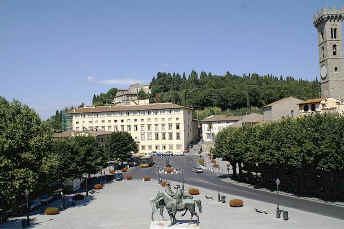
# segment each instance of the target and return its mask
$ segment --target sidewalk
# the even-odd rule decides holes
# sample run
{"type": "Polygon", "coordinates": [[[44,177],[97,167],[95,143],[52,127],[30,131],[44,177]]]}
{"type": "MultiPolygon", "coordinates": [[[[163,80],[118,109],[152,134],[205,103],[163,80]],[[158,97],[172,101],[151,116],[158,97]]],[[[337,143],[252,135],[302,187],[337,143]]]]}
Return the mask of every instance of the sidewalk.
{"type": "MultiPolygon", "coordinates": [[[[41,229],[82,229],[92,229],[96,228],[113,229],[142,229],[149,228],[151,223],[151,209],[150,200],[158,190],[163,190],[156,180],[145,182],[141,180],[130,180],[132,181],[114,182],[105,185],[104,189],[93,195],[93,199],[81,205],[64,210],[59,215],[49,216],[38,214],[31,216],[35,224],[30,228],[41,229]]],[[[225,204],[217,202],[217,192],[209,190],[200,189],[201,194],[199,197],[202,201],[202,208],[203,212],[200,215],[200,228],[206,229],[249,228],[256,229],[294,228],[307,229],[305,228],[320,229],[327,228],[336,229],[343,228],[344,221],[298,210],[281,206],[280,209],[287,210],[290,218],[287,222],[282,219],[276,219],[274,214],[276,206],[272,204],[249,199],[241,198],[244,202],[244,207],[238,208],[229,207],[228,200],[241,197],[231,195],[226,197],[227,202],[225,204]],[[268,214],[255,212],[255,208],[266,211],[268,214]],[[204,195],[212,196],[214,200],[206,199],[204,195]]],[[[8,229],[21,228],[20,221],[7,223],[0,226],[1,228],[8,229]]],[[[190,215],[188,212],[184,219],[189,219],[190,215]]],[[[182,219],[179,213],[176,219],[182,219]]],[[[166,211],[164,217],[168,218],[166,211]]],[[[158,214],[154,217],[159,218],[158,214]]]]}

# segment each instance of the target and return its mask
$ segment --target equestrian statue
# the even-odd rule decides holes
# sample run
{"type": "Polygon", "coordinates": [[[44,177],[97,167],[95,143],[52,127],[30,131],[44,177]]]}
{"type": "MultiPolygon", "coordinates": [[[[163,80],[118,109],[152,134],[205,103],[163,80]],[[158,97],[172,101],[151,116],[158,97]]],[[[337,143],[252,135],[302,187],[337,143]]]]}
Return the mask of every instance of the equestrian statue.
{"type": "Polygon", "coordinates": [[[171,221],[171,225],[174,225],[176,222],[176,213],[179,212],[184,211],[183,216],[189,211],[191,215],[191,221],[194,215],[197,217],[197,224],[199,224],[199,217],[196,211],[196,204],[200,213],[202,212],[202,207],[201,200],[197,199],[193,199],[191,195],[185,193],[181,188],[177,187],[175,192],[173,191],[170,184],[167,184],[165,191],[159,191],[155,197],[151,200],[152,208],[152,221],[154,221],[154,214],[157,209],[160,209],[160,214],[163,218],[163,211],[165,207],[169,215],[171,221]]]}

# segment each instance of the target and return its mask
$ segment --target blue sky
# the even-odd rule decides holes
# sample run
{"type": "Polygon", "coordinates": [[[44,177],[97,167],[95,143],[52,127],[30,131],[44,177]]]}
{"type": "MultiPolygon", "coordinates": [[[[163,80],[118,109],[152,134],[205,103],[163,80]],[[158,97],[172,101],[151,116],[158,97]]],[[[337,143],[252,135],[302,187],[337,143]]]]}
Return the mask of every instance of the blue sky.
{"type": "Polygon", "coordinates": [[[82,102],[90,105],[93,94],[103,92],[113,87],[126,88],[131,82],[140,82],[149,83],[152,77],[159,71],[172,72],[189,72],[193,70],[223,74],[227,71],[238,74],[255,72],[260,74],[291,75],[295,77],[312,80],[319,75],[317,41],[316,31],[312,23],[313,14],[324,7],[344,7],[344,0],[231,0],[80,0],[38,1],[0,0],[0,94],[9,100],[16,99],[33,107],[44,120],[55,113],[56,109],[72,105],[78,105],[82,102]]]}

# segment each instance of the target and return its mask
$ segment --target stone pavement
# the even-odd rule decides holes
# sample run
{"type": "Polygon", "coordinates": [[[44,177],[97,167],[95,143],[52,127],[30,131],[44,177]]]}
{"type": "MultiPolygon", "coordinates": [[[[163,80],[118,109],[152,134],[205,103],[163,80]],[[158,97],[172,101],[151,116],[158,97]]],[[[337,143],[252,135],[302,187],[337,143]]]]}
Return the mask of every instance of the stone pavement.
{"type": "MultiPolygon", "coordinates": [[[[132,181],[113,182],[105,185],[104,189],[94,194],[91,199],[75,206],[62,211],[59,215],[49,216],[38,214],[31,216],[35,224],[30,228],[41,229],[98,229],[141,229],[150,228],[151,224],[151,211],[150,200],[157,191],[163,188],[154,180],[147,182],[140,180],[130,180],[132,181]]],[[[237,196],[226,196],[227,201],[225,204],[217,202],[217,192],[209,190],[200,189],[202,202],[202,208],[203,212],[200,215],[200,228],[205,229],[250,228],[254,229],[285,228],[301,229],[305,228],[320,229],[327,228],[336,229],[343,228],[344,221],[298,210],[281,206],[279,209],[288,210],[290,219],[286,221],[282,219],[276,219],[274,215],[276,205],[259,201],[242,198],[244,202],[244,207],[238,208],[229,207],[228,200],[234,198],[241,198],[237,196]],[[258,213],[255,209],[263,210],[268,214],[258,213]],[[214,200],[206,199],[204,195],[212,196],[214,200]]],[[[0,226],[1,229],[8,229],[21,228],[20,221],[14,219],[10,222],[0,226]]],[[[190,215],[188,212],[184,219],[190,219],[190,215]]],[[[176,217],[181,220],[181,215],[176,217]]],[[[165,212],[166,219],[168,217],[166,211],[165,212]]]]}

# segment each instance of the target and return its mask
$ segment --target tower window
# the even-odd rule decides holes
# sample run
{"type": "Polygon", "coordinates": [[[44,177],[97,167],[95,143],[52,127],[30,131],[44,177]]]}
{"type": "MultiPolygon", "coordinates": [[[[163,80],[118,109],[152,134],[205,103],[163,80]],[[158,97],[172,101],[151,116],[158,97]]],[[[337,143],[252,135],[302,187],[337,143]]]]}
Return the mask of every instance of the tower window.
{"type": "Polygon", "coordinates": [[[316,105],[315,104],[311,104],[311,111],[315,111],[316,109],[316,105]]]}
{"type": "Polygon", "coordinates": [[[322,58],[326,57],[325,56],[325,51],[323,46],[322,48],[322,58]]]}
{"type": "Polygon", "coordinates": [[[336,72],[338,71],[338,67],[336,66],[334,69],[335,73],[336,72]]]}
{"type": "Polygon", "coordinates": [[[337,28],[331,28],[331,39],[337,39],[337,28]]]}
{"type": "Polygon", "coordinates": [[[336,56],[336,47],[337,47],[335,43],[333,46],[333,55],[336,56]]]}

